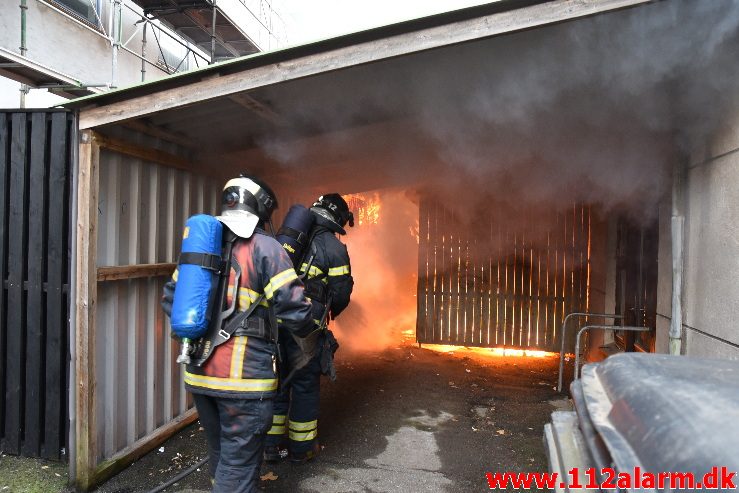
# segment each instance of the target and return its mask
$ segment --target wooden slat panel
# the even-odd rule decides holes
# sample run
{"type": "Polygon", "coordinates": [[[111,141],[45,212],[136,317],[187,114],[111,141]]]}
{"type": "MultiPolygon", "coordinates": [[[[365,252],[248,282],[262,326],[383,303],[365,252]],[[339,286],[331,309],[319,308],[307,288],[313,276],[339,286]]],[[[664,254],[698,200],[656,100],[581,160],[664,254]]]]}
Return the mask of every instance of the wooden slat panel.
{"type": "Polygon", "coordinates": [[[435,281],[434,288],[430,284],[427,290],[436,294],[433,310],[427,305],[426,333],[419,332],[419,337],[448,344],[484,346],[502,346],[520,348],[558,349],[559,330],[563,316],[571,311],[582,311],[587,307],[588,243],[589,210],[580,204],[560,214],[552,214],[548,231],[541,226],[547,223],[532,210],[522,211],[513,229],[492,214],[483,230],[471,232],[456,220],[455,215],[435,204],[428,207],[428,263],[419,263],[420,268],[429,268],[429,282],[435,281]]]}
{"type": "Polygon", "coordinates": [[[13,454],[20,453],[24,397],[22,391],[23,361],[25,354],[25,301],[23,286],[26,264],[26,213],[27,197],[26,193],[27,125],[26,114],[12,114],[11,163],[9,187],[8,250],[9,257],[8,270],[8,305],[14,309],[8,311],[6,387],[6,418],[4,450],[13,454]]]}
{"type": "Polygon", "coordinates": [[[434,323],[438,323],[439,327],[438,333],[439,341],[450,341],[449,304],[450,283],[449,268],[449,243],[448,228],[446,228],[447,212],[435,204],[433,222],[437,237],[436,270],[436,283],[437,289],[436,303],[434,311],[434,323]]]}
{"type": "Polygon", "coordinates": [[[417,307],[416,328],[417,340],[426,340],[425,331],[428,326],[426,307],[427,307],[428,287],[429,274],[428,273],[428,262],[427,225],[428,215],[426,209],[426,200],[422,199],[419,204],[418,256],[417,297],[417,307]]]}
{"type": "Polygon", "coordinates": [[[451,277],[451,302],[450,339],[454,341],[463,341],[460,337],[460,321],[459,317],[460,297],[460,276],[461,254],[461,240],[459,234],[459,226],[456,217],[450,216],[451,222],[451,231],[450,240],[452,248],[450,261],[451,265],[450,273],[451,277]]]}
{"type": "Polygon", "coordinates": [[[43,406],[43,385],[42,362],[44,358],[43,335],[44,301],[43,292],[45,256],[45,221],[47,196],[45,192],[46,172],[45,154],[46,148],[46,113],[32,113],[31,118],[31,133],[29,183],[29,196],[34,201],[28,209],[28,232],[27,249],[28,273],[26,314],[25,401],[25,413],[23,449],[24,455],[39,456],[43,432],[42,410],[43,406]]]}
{"type": "Polygon", "coordinates": [[[434,334],[438,324],[435,318],[435,313],[436,301],[439,295],[438,291],[439,285],[437,266],[439,255],[438,249],[434,242],[438,241],[438,235],[435,233],[436,229],[436,220],[437,216],[434,212],[436,205],[427,199],[425,206],[427,217],[427,234],[428,280],[427,289],[428,291],[426,309],[426,325],[424,333],[427,341],[434,341],[434,334]]]}
{"type": "Polygon", "coordinates": [[[59,260],[67,257],[66,224],[68,220],[68,168],[70,159],[68,115],[63,113],[54,113],[51,118],[51,130],[49,142],[49,203],[47,259],[46,320],[46,347],[45,436],[44,457],[51,459],[59,459],[61,448],[65,445],[63,438],[66,428],[64,421],[65,412],[66,378],[66,322],[67,316],[66,303],[63,287],[65,280],[65,263],[59,260]]]}
{"type": "Polygon", "coordinates": [[[6,390],[5,371],[6,350],[7,326],[5,299],[5,280],[7,276],[7,255],[5,239],[8,231],[7,218],[9,193],[10,148],[9,121],[5,114],[0,113],[0,398],[0,435],[0,446],[4,443],[5,429],[6,399],[4,398],[6,390]]]}

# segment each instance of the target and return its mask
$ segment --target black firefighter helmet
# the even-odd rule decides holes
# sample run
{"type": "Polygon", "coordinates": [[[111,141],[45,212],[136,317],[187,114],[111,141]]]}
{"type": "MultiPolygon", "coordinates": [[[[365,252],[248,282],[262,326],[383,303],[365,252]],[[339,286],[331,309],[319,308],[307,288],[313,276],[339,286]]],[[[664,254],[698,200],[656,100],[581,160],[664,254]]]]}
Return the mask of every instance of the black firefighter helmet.
{"type": "Polygon", "coordinates": [[[331,193],[320,196],[312,205],[311,210],[320,216],[328,220],[338,227],[337,232],[343,235],[347,233],[344,228],[348,222],[350,227],[354,227],[354,217],[352,212],[350,211],[347,203],[339,193],[331,193]]]}

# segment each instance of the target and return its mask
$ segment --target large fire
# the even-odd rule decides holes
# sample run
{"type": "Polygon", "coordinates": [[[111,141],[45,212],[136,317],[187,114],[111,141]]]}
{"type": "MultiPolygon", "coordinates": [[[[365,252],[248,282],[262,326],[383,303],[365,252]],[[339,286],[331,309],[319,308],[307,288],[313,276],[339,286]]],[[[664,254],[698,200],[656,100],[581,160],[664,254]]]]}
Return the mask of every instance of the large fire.
{"type": "Polygon", "coordinates": [[[379,193],[376,192],[371,195],[359,194],[349,194],[343,196],[347,203],[350,210],[354,212],[357,226],[373,225],[377,225],[380,219],[381,203],[379,193]]]}
{"type": "Polygon", "coordinates": [[[438,352],[446,353],[465,354],[473,354],[492,357],[530,357],[537,358],[558,357],[558,353],[536,350],[529,350],[497,347],[493,348],[460,346],[450,345],[423,344],[423,348],[438,352]]]}

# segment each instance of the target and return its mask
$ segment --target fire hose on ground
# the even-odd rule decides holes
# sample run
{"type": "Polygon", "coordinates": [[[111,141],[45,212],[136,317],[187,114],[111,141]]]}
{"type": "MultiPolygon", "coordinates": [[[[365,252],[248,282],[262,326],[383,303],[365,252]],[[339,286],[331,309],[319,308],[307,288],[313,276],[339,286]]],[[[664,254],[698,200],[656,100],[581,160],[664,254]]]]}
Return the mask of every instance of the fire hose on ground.
{"type": "Polygon", "coordinates": [[[186,470],[178,474],[178,475],[164,483],[161,484],[148,492],[149,493],[158,493],[180,481],[204,465],[208,462],[209,458],[206,457],[195,464],[186,470]]]}

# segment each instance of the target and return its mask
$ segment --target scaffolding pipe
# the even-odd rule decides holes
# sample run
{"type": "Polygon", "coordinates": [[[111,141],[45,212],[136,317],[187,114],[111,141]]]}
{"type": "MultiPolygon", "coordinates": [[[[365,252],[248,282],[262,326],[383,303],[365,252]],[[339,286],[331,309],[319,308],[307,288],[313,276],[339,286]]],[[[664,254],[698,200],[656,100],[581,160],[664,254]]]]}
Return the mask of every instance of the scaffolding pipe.
{"type": "Polygon", "coordinates": [[[141,82],[145,82],[146,72],[146,53],[147,33],[148,21],[144,22],[142,37],[141,60],[141,82]]]}
{"type": "Polygon", "coordinates": [[[212,4],[213,10],[212,15],[211,38],[211,57],[210,64],[215,63],[215,58],[216,36],[216,29],[217,11],[216,0],[212,0],[212,4]]]}
{"type": "Polygon", "coordinates": [[[620,319],[625,318],[621,315],[597,313],[579,312],[573,312],[566,315],[562,323],[561,338],[561,344],[559,360],[559,368],[557,392],[561,392],[562,390],[564,366],[565,342],[566,330],[570,319],[576,317],[586,317],[605,318],[620,319]]]}
{"type": "MultiPolygon", "coordinates": [[[[27,4],[27,0],[20,0],[21,20],[21,35],[20,54],[25,57],[27,52],[26,36],[27,14],[28,7],[27,4]]],[[[20,108],[26,108],[26,96],[30,90],[29,86],[25,84],[21,84],[20,89],[20,108]]]]}
{"type": "Polygon", "coordinates": [[[110,88],[117,88],[118,72],[118,55],[121,44],[122,24],[122,11],[121,4],[122,0],[112,0],[112,32],[112,74],[110,88]]]}
{"type": "Polygon", "coordinates": [[[682,287],[683,267],[684,217],[681,213],[683,197],[682,189],[683,185],[683,171],[680,163],[676,163],[673,169],[672,207],[671,222],[672,276],[672,290],[671,319],[669,333],[669,355],[682,355],[682,287]]]}

